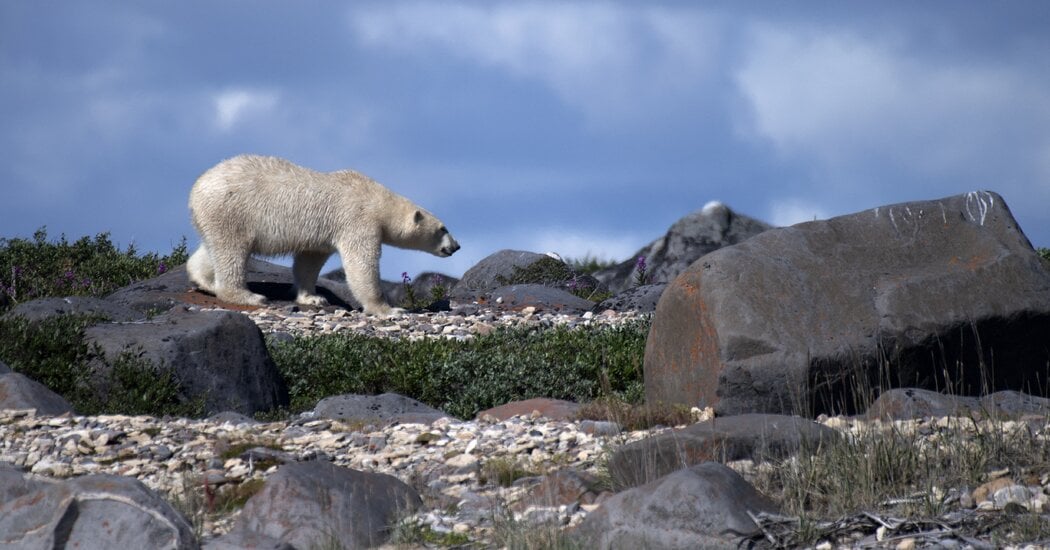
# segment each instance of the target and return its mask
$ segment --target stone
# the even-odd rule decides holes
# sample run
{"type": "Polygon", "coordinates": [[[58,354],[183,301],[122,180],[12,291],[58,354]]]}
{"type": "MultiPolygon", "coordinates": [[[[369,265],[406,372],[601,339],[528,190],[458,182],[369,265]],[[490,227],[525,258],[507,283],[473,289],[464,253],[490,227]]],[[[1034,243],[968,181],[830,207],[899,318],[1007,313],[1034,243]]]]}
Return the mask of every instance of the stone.
{"type": "Polygon", "coordinates": [[[270,537],[256,533],[246,532],[231,532],[211,540],[203,541],[201,548],[204,550],[297,550],[294,546],[270,537]]]}
{"type": "Polygon", "coordinates": [[[48,481],[5,468],[0,468],[0,508],[0,546],[7,548],[121,548],[194,549],[199,547],[189,522],[162,498],[135,479],[110,475],[89,475],[58,482],[48,481]]]}
{"type": "Polygon", "coordinates": [[[418,423],[427,424],[449,416],[445,413],[408,397],[392,393],[385,393],[375,396],[350,394],[327,397],[318,402],[314,409],[317,418],[336,419],[346,421],[377,424],[382,426],[398,423],[418,423]]]}
{"type": "Polygon", "coordinates": [[[416,491],[393,476],[358,471],[324,462],[314,461],[284,465],[266,482],[261,491],[247,501],[232,531],[260,534],[300,548],[320,547],[336,542],[349,549],[374,547],[386,542],[397,520],[421,507],[422,503],[416,491]]]}
{"type": "Polygon", "coordinates": [[[450,294],[452,302],[458,304],[469,304],[475,301],[491,305],[498,296],[488,296],[493,291],[502,287],[524,284],[537,284],[566,291],[592,288],[601,291],[606,289],[597,280],[589,276],[577,274],[557,256],[505,249],[492,254],[483,259],[465,272],[450,294]],[[521,270],[532,267],[543,261],[546,273],[536,280],[522,281],[514,281],[515,275],[521,270]]]}
{"type": "Polygon", "coordinates": [[[617,311],[634,311],[642,313],[650,313],[654,311],[659,300],[668,283],[654,283],[634,287],[630,287],[611,297],[604,300],[594,307],[594,311],[612,310],[617,311]]]}
{"type": "MultiPolygon", "coordinates": [[[[177,305],[191,305],[207,307],[220,307],[233,310],[253,310],[255,306],[243,306],[224,302],[207,293],[195,290],[182,265],[171,269],[158,277],[134,283],[118,290],[105,297],[107,301],[142,312],[156,313],[166,311],[177,305]]],[[[296,305],[291,268],[252,258],[248,263],[246,274],[249,290],[266,296],[271,307],[290,306],[296,305]]],[[[329,279],[319,278],[317,282],[317,293],[328,300],[331,306],[360,310],[360,303],[356,301],[346,285],[329,279]]]]}
{"type": "Polygon", "coordinates": [[[868,419],[902,419],[956,416],[969,417],[1018,418],[1024,415],[1046,416],[1050,415],[1050,399],[1028,395],[1017,391],[1001,391],[980,397],[950,395],[928,390],[913,388],[896,388],[884,392],[872,403],[865,414],[868,419]]]}
{"type": "Polygon", "coordinates": [[[64,398],[43,385],[17,372],[12,372],[4,363],[0,361],[0,410],[9,409],[36,409],[38,415],[59,415],[73,412],[72,405],[64,398]]]}
{"type": "Polygon", "coordinates": [[[647,283],[669,283],[700,257],[715,250],[742,242],[771,228],[768,224],[738,213],[719,202],[710,202],[703,208],[680,219],[672,225],[664,236],[643,247],[622,263],[596,272],[595,277],[607,286],[610,292],[619,294],[637,285],[637,262],[639,257],[645,257],[647,283]]]}
{"type": "Polygon", "coordinates": [[[737,548],[740,541],[759,532],[759,528],[748,514],[779,513],[773,502],[761,494],[737,473],[722,464],[707,462],[674,473],[642,486],[616,494],[587,516],[580,525],[571,532],[571,537],[583,547],[604,549],[650,548],[673,549],[715,548],[737,548]]]}
{"type": "Polygon", "coordinates": [[[608,469],[615,488],[633,487],[650,482],[674,471],[707,461],[724,462],[745,459],[759,461],[785,457],[796,452],[803,447],[813,449],[837,440],[840,436],[835,430],[800,417],[764,414],[744,414],[744,415],[716,418],[621,446],[613,452],[609,460],[608,469]]]}
{"type": "Polygon", "coordinates": [[[83,315],[98,316],[114,322],[121,322],[132,321],[145,318],[146,314],[124,306],[101,298],[82,296],[72,296],[70,297],[55,297],[38,299],[18,304],[2,316],[5,318],[22,317],[32,322],[37,322],[57,316],[66,315],[83,315]]]}
{"type": "Polygon", "coordinates": [[[594,502],[601,492],[600,483],[597,477],[586,472],[577,471],[573,469],[562,469],[542,477],[540,482],[531,487],[525,497],[513,506],[514,511],[521,511],[530,506],[539,506],[554,507],[581,503],[588,504],[594,502]]]}
{"type": "Polygon", "coordinates": [[[1050,331],[1050,271],[1032,248],[1000,195],[982,191],[935,200],[889,205],[845,216],[766,231],[741,243],[706,254],[670,284],[659,301],[647,343],[644,363],[646,399],[713,408],[722,416],[746,412],[855,413],[868,389],[882,385],[936,389],[949,388],[955,395],[975,395],[1003,389],[1047,389],[1046,367],[1050,354],[1044,339],[1050,331]]]}
{"type": "MultiPolygon", "coordinates": [[[[288,393],[284,382],[269,356],[260,331],[251,320],[241,313],[225,311],[189,311],[180,306],[147,321],[132,323],[109,323],[92,326],[85,330],[85,339],[90,344],[97,344],[110,364],[126,350],[162,369],[171,368],[180,384],[180,397],[188,400],[203,398],[206,415],[222,411],[233,411],[246,414],[270,410],[288,404],[288,393]]],[[[108,390],[100,385],[96,390],[103,394],[108,390]]],[[[100,373],[108,367],[99,364],[100,373]]]]}
{"type": "Polygon", "coordinates": [[[596,305],[592,302],[560,289],[538,284],[522,284],[500,287],[484,295],[480,300],[491,305],[497,305],[499,309],[506,311],[520,311],[524,313],[529,312],[530,308],[532,313],[539,312],[579,313],[591,310],[596,305]]]}
{"type": "Polygon", "coordinates": [[[538,412],[540,416],[555,420],[569,420],[574,418],[581,406],[576,403],[564,400],[548,398],[534,398],[525,400],[511,402],[479,412],[476,418],[483,419],[490,417],[501,422],[517,415],[530,416],[538,412]]]}

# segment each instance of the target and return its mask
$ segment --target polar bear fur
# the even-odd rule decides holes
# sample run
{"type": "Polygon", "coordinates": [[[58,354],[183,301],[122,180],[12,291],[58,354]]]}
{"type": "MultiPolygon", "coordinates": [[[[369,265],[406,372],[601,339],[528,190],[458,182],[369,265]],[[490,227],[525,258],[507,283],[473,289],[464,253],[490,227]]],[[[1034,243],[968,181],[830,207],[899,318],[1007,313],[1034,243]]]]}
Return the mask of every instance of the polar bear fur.
{"type": "Polygon", "coordinates": [[[250,291],[246,284],[246,265],[251,254],[272,255],[292,254],[297,303],[316,306],[328,303],[315,292],[318,274],[331,253],[339,252],[349,288],[368,314],[387,315],[398,312],[383,301],[379,281],[379,263],[382,244],[428,252],[445,258],[461,248],[441,221],[429,212],[360,173],[349,170],[326,173],[317,172],[274,157],[244,155],[225,160],[201,175],[192,188],[189,203],[192,221],[203,242],[186,263],[190,281],[223,300],[237,304],[265,305],[265,297],[250,291]]]}

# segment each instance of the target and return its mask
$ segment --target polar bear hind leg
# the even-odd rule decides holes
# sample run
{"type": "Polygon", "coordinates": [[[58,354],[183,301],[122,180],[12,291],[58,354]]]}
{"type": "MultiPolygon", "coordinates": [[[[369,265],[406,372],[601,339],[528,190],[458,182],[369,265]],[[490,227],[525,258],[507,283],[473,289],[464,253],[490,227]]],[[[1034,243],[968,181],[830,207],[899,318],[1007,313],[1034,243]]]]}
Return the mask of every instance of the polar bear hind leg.
{"type": "Polygon", "coordinates": [[[224,247],[215,248],[203,244],[194,255],[198,260],[189,259],[194,264],[187,266],[192,281],[198,284],[202,289],[212,293],[221,300],[237,304],[263,306],[267,303],[265,296],[252,292],[247,288],[246,271],[249,251],[236,248],[224,247]]]}
{"type": "Polygon", "coordinates": [[[296,293],[296,302],[301,305],[316,306],[323,306],[328,305],[328,301],[316,293],[316,284],[320,271],[331,254],[316,252],[301,252],[294,255],[293,271],[296,293]]]}

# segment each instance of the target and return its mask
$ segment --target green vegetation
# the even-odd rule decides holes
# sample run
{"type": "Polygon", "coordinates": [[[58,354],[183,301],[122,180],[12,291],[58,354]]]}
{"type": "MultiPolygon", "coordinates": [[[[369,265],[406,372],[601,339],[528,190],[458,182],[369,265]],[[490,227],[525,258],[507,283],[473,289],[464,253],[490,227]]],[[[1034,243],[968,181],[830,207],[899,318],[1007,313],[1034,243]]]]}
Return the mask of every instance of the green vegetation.
{"type": "Polygon", "coordinates": [[[1050,248],[1038,248],[1037,251],[1041,258],[1047,261],[1050,261],[1050,248]]]}
{"type": "Polygon", "coordinates": [[[566,263],[576,272],[582,274],[592,274],[598,271],[615,266],[620,262],[614,260],[601,258],[597,256],[593,256],[589,253],[581,258],[566,259],[566,263]]]}
{"type": "Polygon", "coordinates": [[[48,241],[46,229],[42,228],[35,232],[32,239],[12,239],[0,238],[0,313],[17,303],[43,297],[83,295],[102,296],[138,280],[151,278],[185,262],[188,256],[185,237],[165,256],[149,253],[140,255],[132,244],[122,252],[111,241],[108,233],[100,233],[94,238],[84,237],[70,243],[63,234],[57,241],[48,241]]]}
{"type": "Polygon", "coordinates": [[[409,396],[461,418],[472,418],[479,411],[514,400],[541,397],[585,401],[604,395],[617,395],[632,400],[638,400],[642,393],[642,361],[648,329],[647,321],[615,328],[603,327],[536,329],[504,329],[466,341],[431,339],[416,341],[395,341],[350,334],[299,337],[286,342],[268,341],[269,351],[289,387],[292,413],[312,408],[322,397],[347,393],[375,394],[393,392],[409,396]]]}

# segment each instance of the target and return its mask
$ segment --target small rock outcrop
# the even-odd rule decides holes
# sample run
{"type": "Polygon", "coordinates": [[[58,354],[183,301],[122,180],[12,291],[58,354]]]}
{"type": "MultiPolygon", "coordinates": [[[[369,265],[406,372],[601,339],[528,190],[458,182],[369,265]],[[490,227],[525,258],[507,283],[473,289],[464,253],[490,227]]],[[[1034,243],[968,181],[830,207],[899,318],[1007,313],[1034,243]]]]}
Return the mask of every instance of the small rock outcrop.
{"type": "Polygon", "coordinates": [[[98,474],[69,479],[59,482],[21,472],[8,466],[0,465],[0,546],[13,549],[140,548],[190,550],[199,547],[189,522],[164,500],[137,480],[121,476],[98,474]]]}
{"type": "Polygon", "coordinates": [[[749,412],[857,412],[858,395],[875,387],[949,388],[957,395],[974,395],[1002,389],[1046,391],[1046,365],[1050,357],[1045,337],[1050,331],[1050,273],[1024,236],[1001,196],[990,192],[977,192],[941,199],[883,206],[854,214],[767,231],[742,243],[710,253],[676,278],[660,298],[646,348],[644,367],[647,400],[714,407],[721,416],[749,412]]]}
{"type": "Polygon", "coordinates": [[[758,532],[759,528],[749,515],[761,512],[777,513],[778,509],[773,502],[761,494],[736,472],[720,463],[707,462],[674,473],[647,484],[615,495],[586,517],[572,535],[583,547],[603,549],[650,548],[673,549],[717,548],[737,548],[740,540],[758,532]]]}
{"type": "Polygon", "coordinates": [[[73,411],[71,404],[61,396],[52,391],[45,386],[19,373],[13,371],[0,360],[0,410],[9,409],[35,409],[40,415],[58,415],[73,411]]]}
{"type": "Polygon", "coordinates": [[[231,533],[234,538],[250,532],[290,544],[296,548],[322,547],[336,543],[347,549],[375,547],[387,541],[398,518],[410,514],[423,505],[418,493],[409,486],[390,475],[364,472],[341,467],[325,462],[314,461],[284,465],[267,481],[262,490],[247,501],[231,533]]]}
{"type": "Polygon", "coordinates": [[[759,461],[779,458],[792,454],[805,447],[812,449],[835,440],[839,436],[835,431],[812,421],[798,417],[766,414],[744,414],[705,421],[625,445],[614,451],[609,461],[608,468],[614,487],[623,489],[644,484],[677,470],[707,461],[723,462],[744,459],[759,461]]]}
{"type": "Polygon", "coordinates": [[[449,417],[446,413],[426,405],[414,399],[393,393],[386,393],[378,395],[361,395],[351,394],[327,397],[318,402],[314,409],[314,417],[383,426],[398,423],[417,423],[428,424],[438,419],[449,417]]]}
{"type": "Polygon", "coordinates": [[[20,303],[4,314],[3,318],[22,317],[31,322],[36,322],[57,316],[66,315],[80,315],[100,317],[115,322],[124,322],[146,318],[145,313],[124,306],[101,298],[82,296],[43,298],[20,303]]]}
{"type": "MultiPolygon", "coordinates": [[[[146,321],[131,323],[103,323],[85,329],[85,340],[100,347],[107,360],[99,369],[109,368],[123,353],[131,353],[133,357],[147,360],[159,368],[172,369],[180,385],[180,392],[186,400],[203,399],[206,414],[229,410],[246,414],[270,410],[288,403],[287,387],[269,356],[260,330],[248,317],[240,313],[225,311],[189,311],[180,306],[146,321]]],[[[106,388],[97,388],[103,394],[106,388]]]]}
{"type": "Polygon", "coordinates": [[[675,222],[664,236],[647,245],[623,262],[595,273],[595,277],[607,286],[610,292],[620,293],[636,285],[638,276],[638,258],[645,257],[647,283],[668,283],[700,257],[715,250],[742,242],[771,228],[768,224],[735,212],[722,203],[715,201],[675,222]]]}
{"type": "Polygon", "coordinates": [[[1001,391],[979,397],[950,395],[928,390],[913,388],[896,388],[882,393],[867,409],[866,416],[870,419],[894,420],[952,416],[978,418],[982,417],[1006,419],[1032,415],[1038,417],[1050,417],[1050,399],[1029,395],[1015,391],[1001,391]]]}

